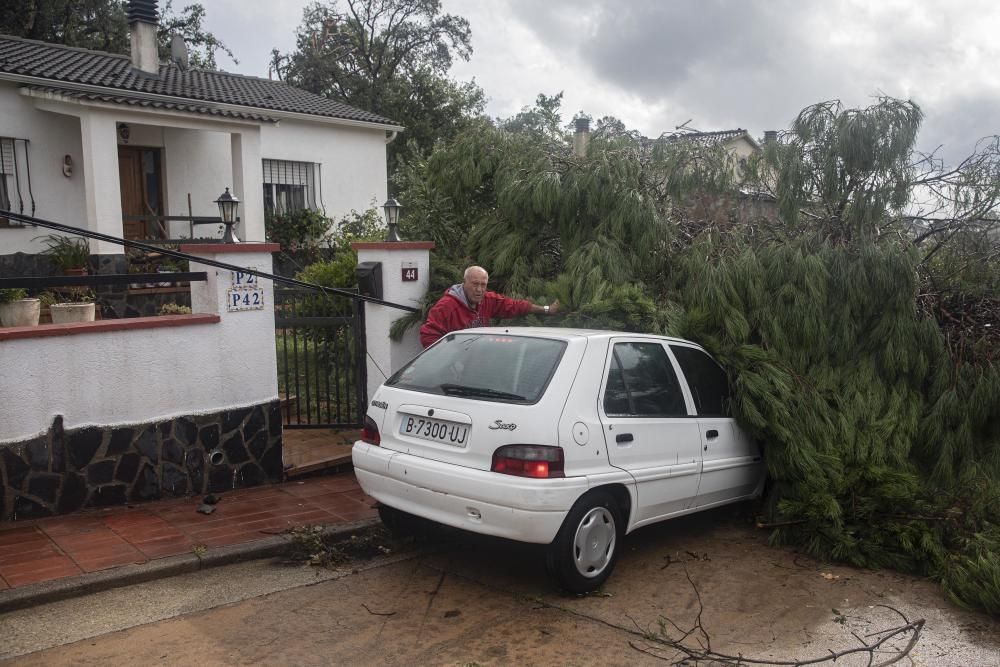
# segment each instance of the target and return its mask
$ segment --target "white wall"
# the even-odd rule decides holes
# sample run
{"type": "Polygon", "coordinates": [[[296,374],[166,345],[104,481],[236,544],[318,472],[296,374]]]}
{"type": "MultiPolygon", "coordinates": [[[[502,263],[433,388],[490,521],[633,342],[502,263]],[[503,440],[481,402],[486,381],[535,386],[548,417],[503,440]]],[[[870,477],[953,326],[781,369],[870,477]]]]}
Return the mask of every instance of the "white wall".
{"type": "MultiPolygon", "coordinates": [[[[229,133],[169,128],[163,128],[165,185],[168,215],[188,215],[188,193],[191,199],[191,210],[194,216],[219,217],[219,210],[215,201],[226,187],[232,187],[232,171],[229,133]]],[[[220,237],[216,225],[195,226],[195,237],[220,237]]],[[[172,234],[173,238],[188,237],[190,229],[188,223],[172,223],[172,234]]]]}
{"type": "Polygon", "coordinates": [[[363,212],[374,205],[379,211],[387,196],[386,133],[382,130],[284,120],[277,127],[265,125],[261,129],[262,158],[318,163],[322,165],[322,188],[317,194],[317,206],[325,205],[326,216],[337,219],[354,211],[363,212]]]}
{"type": "MultiPolygon", "coordinates": [[[[40,111],[34,108],[33,101],[20,95],[15,84],[0,81],[0,136],[27,139],[31,174],[31,187],[36,205],[35,216],[75,225],[86,226],[86,220],[80,123],[78,118],[40,111]],[[72,177],[65,177],[62,170],[63,158],[68,154],[75,163],[72,177]]],[[[32,242],[32,238],[49,233],[35,226],[17,229],[0,228],[0,255],[20,252],[37,253],[44,247],[40,242],[32,242]]],[[[22,172],[22,196],[25,214],[31,215],[30,200],[27,190],[26,173],[22,172]]],[[[13,210],[18,213],[15,190],[11,194],[13,210]]],[[[17,149],[20,154],[23,145],[18,141],[17,149]]]]}
{"type": "MultiPolygon", "coordinates": [[[[209,413],[268,402],[277,399],[277,380],[272,283],[263,281],[265,310],[226,312],[226,292],[231,285],[229,272],[193,265],[192,270],[209,270],[211,281],[192,284],[192,298],[196,312],[209,312],[221,316],[220,323],[172,327],[135,329],[0,341],[0,442],[21,441],[46,431],[56,414],[63,414],[66,429],[90,425],[106,426],[148,422],[182,415],[209,413]]],[[[213,254],[220,261],[271,271],[269,252],[213,254]]]]}
{"type": "MultiPolygon", "coordinates": [[[[352,243],[357,252],[359,262],[381,262],[384,301],[417,308],[429,288],[429,253],[431,244],[420,242],[401,242],[397,243],[352,243]],[[417,268],[418,281],[402,281],[402,270],[403,266],[417,268]]],[[[422,351],[419,339],[419,326],[408,329],[400,341],[392,341],[388,335],[393,322],[407,313],[399,309],[366,302],[365,311],[367,362],[367,395],[370,400],[378,386],[393,373],[422,351]]]]}

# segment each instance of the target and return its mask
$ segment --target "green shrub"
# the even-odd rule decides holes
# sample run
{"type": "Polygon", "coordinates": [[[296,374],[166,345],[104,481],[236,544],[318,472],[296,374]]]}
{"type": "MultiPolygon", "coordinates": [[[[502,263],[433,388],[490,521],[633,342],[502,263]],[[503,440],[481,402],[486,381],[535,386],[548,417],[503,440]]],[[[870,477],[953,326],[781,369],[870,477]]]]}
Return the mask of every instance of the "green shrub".
{"type": "Polygon", "coordinates": [[[90,256],[89,245],[85,239],[49,234],[35,239],[41,238],[46,247],[41,254],[46,256],[59,268],[63,270],[83,268],[88,266],[90,256]]]}
{"type": "Polygon", "coordinates": [[[168,315],[191,314],[192,310],[190,307],[174,303],[165,303],[160,307],[159,312],[160,315],[168,315]]]}
{"type": "Polygon", "coordinates": [[[346,252],[338,252],[333,259],[316,262],[309,265],[296,275],[296,279],[326,287],[347,288],[356,286],[355,268],[357,263],[356,254],[348,248],[346,252]]]}
{"type": "Polygon", "coordinates": [[[297,274],[296,278],[303,281],[328,287],[343,288],[351,288],[357,285],[355,270],[357,263],[357,256],[350,243],[356,241],[381,239],[384,232],[381,219],[375,209],[371,208],[361,214],[354,210],[337,222],[338,235],[332,239],[333,259],[312,262],[297,274]]]}
{"type": "Polygon", "coordinates": [[[265,218],[265,230],[268,241],[280,244],[282,252],[302,263],[310,263],[319,260],[321,248],[329,246],[330,234],[333,224],[332,220],[316,210],[305,209],[300,211],[278,214],[268,214],[265,218]]]}
{"type": "Polygon", "coordinates": [[[0,288],[0,304],[4,304],[23,299],[27,297],[27,290],[20,288],[8,288],[4,289],[0,288]]]}

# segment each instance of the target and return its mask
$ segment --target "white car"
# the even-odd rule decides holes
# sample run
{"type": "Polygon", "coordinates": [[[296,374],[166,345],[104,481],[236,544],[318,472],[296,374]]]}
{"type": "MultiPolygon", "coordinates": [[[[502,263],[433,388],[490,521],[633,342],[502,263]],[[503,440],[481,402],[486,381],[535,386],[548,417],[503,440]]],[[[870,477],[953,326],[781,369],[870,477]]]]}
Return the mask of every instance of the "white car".
{"type": "Polygon", "coordinates": [[[650,523],[754,497],[762,493],[766,471],[757,443],[730,417],[729,382],[723,369],[698,345],[684,340],[651,335],[553,328],[495,328],[467,329],[447,335],[389,378],[371,398],[362,438],[353,445],[354,471],[363,490],[380,503],[380,515],[389,528],[400,528],[412,515],[469,531],[547,546],[547,569],[567,591],[579,593],[598,589],[614,568],[623,535],[650,523]]]}

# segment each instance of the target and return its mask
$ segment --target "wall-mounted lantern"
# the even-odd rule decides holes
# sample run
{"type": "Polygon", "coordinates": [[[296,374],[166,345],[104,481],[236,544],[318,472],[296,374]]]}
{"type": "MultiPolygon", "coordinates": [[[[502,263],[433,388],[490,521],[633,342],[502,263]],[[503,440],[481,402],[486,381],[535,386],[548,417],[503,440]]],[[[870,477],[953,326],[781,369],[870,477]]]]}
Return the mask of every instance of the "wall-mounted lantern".
{"type": "Polygon", "coordinates": [[[397,233],[396,227],[402,207],[400,203],[395,198],[389,198],[383,205],[388,229],[386,241],[393,242],[397,242],[401,240],[397,233]]]}
{"type": "Polygon", "coordinates": [[[235,235],[232,230],[233,226],[238,220],[237,216],[239,201],[236,197],[231,194],[227,186],[225,192],[214,201],[218,205],[222,222],[225,226],[225,232],[222,239],[222,243],[238,243],[239,239],[235,235]]]}

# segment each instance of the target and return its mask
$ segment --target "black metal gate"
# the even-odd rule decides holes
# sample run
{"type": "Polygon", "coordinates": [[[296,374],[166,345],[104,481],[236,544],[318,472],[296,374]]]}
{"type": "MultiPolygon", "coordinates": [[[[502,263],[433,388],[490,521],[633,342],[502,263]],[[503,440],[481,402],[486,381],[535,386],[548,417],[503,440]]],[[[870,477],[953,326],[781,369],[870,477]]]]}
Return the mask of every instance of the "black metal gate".
{"type": "Polygon", "coordinates": [[[274,294],[279,395],[285,428],[359,428],[362,424],[366,407],[366,347],[364,313],[364,301],[337,294],[325,294],[314,289],[276,287],[274,294]]]}

